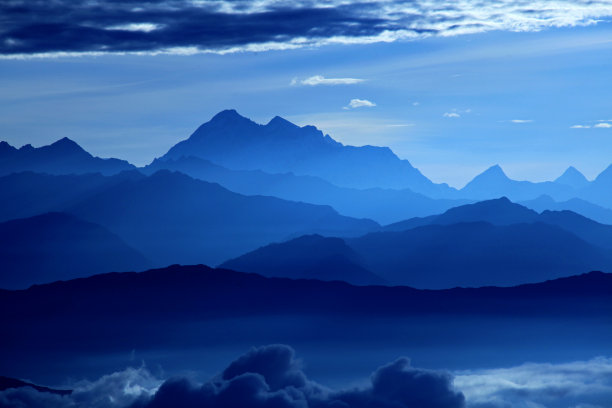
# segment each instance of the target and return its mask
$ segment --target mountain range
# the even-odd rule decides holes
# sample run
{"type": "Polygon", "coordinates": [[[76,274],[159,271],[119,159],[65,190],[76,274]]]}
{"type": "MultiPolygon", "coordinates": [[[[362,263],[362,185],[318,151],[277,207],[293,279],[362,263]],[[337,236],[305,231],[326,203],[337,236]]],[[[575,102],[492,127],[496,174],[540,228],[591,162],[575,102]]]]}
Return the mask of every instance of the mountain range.
{"type": "MultiPolygon", "coordinates": [[[[459,286],[506,286],[567,276],[594,269],[608,270],[612,269],[612,226],[604,225],[568,211],[538,213],[502,198],[453,208],[440,215],[412,219],[384,227],[379,231],[344,240],[345,248],[327,238],[312,236],[267,246],[224,263],[220,266],[241,271],[269,274],[265,271],[275,271],[275,276],[292,276],[292,265],[309,266],[302,261],[309,257],[317,261],[316,267],[310,268],[311,276],[332,281],[341,272],[346,281],[360,285],[362,272],[351,278],[356,264],[379,277],[389,284],[438,289],[459,286]],[[343,271],[338,270],[342,264],[349,266],[343,271]],[[323,278],[321,272],[334,271],[323,278]],[[334,259],[334,263],[326,263],[326,259],[334,259]],[[327,258],[316,256],[325,253],[327,258]]],[[[307,271],[302,271],[300,277],[308,277],[307,271]]]]}
{"type": "MultiPolygon", "coordinates": [[[[384,283],[431,287],[505,285],[564,276],[592,269],[609,269],[612,234],[606,223],[612,222],[612,172],[609,168],[591,182],[572,166],[554,181],[539,183],[511,180],[497,164],[479,175],[460,190],[431,182],[407,161],[399,159],[389,148],[344,146],[312,126],[297,126],[278,116],[262,126],[230,110],[222,111],[151,164],[138,169],[123,160],[96,158],[67,138],[37,149],[29,145],[18,148],[0,142],[0,222],[11,220],[38,235],[45,236],[34,216],[57,217],[54,229],[62,230],[60,219],[76,229],[98,228],[147,262],[126,264],[95,261],[101,269],[89,268],[94,272],[176,264],[225,264],[233,268],[273,276],[343,280],[361,284],[384,283]]],[[[48,264],[46,280],[24,272],[22,286],[71,276],[48,264]]],[[[6,270],[35,268],[19,262],[42,249],[27,245],[26,239],[12,243],[22,245],[24,257],[10,268],[7,254],[6,270]]],[[[75,244],[75,259],[94,259],[92,254],[75,244]]],[[[96,242],[91,236],[83,242],[96,242]]]]}
{"type": "Polygon", "coordinates": [[[199,127],[189,138],[174,145],[161,159],[175,159],[192,156],[209,160],[230,169],[247,170],[261,170],[273,173],[281,173],[292,172],[298,175],[307,175],[320,177],[342,187],[361,188],[377,188],[410,189],[416,192],[442,196],[453,189],[444,184],[435,184],[423,175],[406,160],[400,160],[388,147],[366,146],[359,147],[343,145],[312,126],[300,127],[278,116],[265,125],[258,124],[240,115],[234,110],[227,110],[219,113],[208,122],[199,127]]]}
{"type": "Polygon", "coordinates": [[[287,201],[273,197],[240,195],[215,184],[197,180],[183,174],[165,170],[146,176],[134,170],[109,177],[93,174],[57,176],[32,173],[21,173],[0,177],[0,213],[3,219],[24,218],[51,211],[60,211],[107,228],[158,267],[176,263],[191,264],[216,264],[268,243],[310,233],[339,236],[356,236],[380,228],[376,222],[341,216],[332,207],[287,201]]]}
{"type": "Polygon", "coordinates": [[[67,138],[63,138],[49,145],[36,148],[28,144],[23,146],[18,149],[3,141],[0,142],[0,175],[4,175],[17,172],[30,171],[51,174],[68,174],[99,173],[107,175],[115,174],[125,170],[133,169],[135,167],[126,161],[113,158],[105,159],[92,156],[73,141],[67,138]]]}

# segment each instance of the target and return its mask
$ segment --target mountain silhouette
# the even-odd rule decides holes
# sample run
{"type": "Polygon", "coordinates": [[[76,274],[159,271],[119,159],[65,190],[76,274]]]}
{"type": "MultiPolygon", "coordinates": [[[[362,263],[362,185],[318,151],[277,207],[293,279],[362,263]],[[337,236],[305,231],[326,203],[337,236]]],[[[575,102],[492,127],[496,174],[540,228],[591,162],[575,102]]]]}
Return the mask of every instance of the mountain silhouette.
{"type": "Polygon", "coordinates": [[[364,259],[364,266],[390,283],[425,288],[447,288],[457,286],[507,286],[573,275],[583,270],[612,270],[612,252],[586,242],[575,235],[559,227],[539,222],[529,224],[495,225],[483,222],[473,222],[447,225],[427,225],[403,231],[392,231],[372,233],[362,237],[346,240],[347,244],[364,259]]]}
{"type": "Polygon", "coordinates": [[[125,244],[121,239],[101,226],[80,220],[70,215],[59,213],[49,213],[38,216],[0,223],[0,288],[23,289],[35,283],[42,283],[92,275],[97,273],[116,271],[143,270],[150,266],[147,260],[139,253],[125,244]]]}
{"type": "Polygon", "coordinates": [[[251,272],[270,277],[285,277],[295,279],[316,279],[326,281],[339,280],[358,285],[383,284],[383,279],[360,266],[361,261],[358,256],[342,239],[317,235],[308,235],[283,243],[271,244],[221,264],[220,268],[230,269],[245,272],[251,272]]]}
{"type": "Polygon", "coordinates": [[[554,182],[560,184],[567,185],[576,189],[580,189],[588,185],[589,182],[584,175],[572,166],[569,166],[561,176],[554,180],[554,182]]]}
{"type": "Polygon", "coordinates": [[[533,200],[523,201],[518,203],[522,205],[538,212],[542,212],[546,210],[557,211],[561,211],[566,210],[571,211],[598,222],[604,224],[612,225],[612,210],[576,197],[566,201],[557,202],[551,196],[543,195],[533,200]]]}
{"type": "Polygon", "coordinates": [[[45,212],[60,211],[106,227],[158,266],[176,263],[193,264],[202,263],[215,264],[270,243],[310,233],[335,236],[356,236],[378,229],[379,225],[373,221],[342,216],[330,207],[288,201],[272,197],[239,195],[215,184],[197,180],[180,173],[161,171],[148,177],[136,171],[128,171],[109,177],[94,174],[59,176],[31,173],[14,174],[0,178],[0,217],[4,220],[21,217],[28,217],[45,212]]]}
{"type": "Polygon", "coordinates": [[[508,225],[522,223],[530,223],[539,222],[559,227],[575,235],[585,241],[603,248],[612,248],[612,226],[599,223],[574,212],[566,210],[558,211],[545,210],[540,214],[519,204],[512,202],[505,197],[451,208],[442,214],[420,218],[414,218],[386,226],[382,230],[389,231],[401,231],[425,225],[448,225],[460,223],[485,222],[495,225],[508,225]]]}
{"type": "Polygon", "coordinates": [[[125,182],[146,177],[137,171],[131,170],[109,177],[98,174],[68,175],[53,175],[29,172],[16,173],[0,177],[0,221],[5,221],[17,218],[25,218],[49,212],[63,212],[80,201],[96,194],[100,191],[125,182]]]}
{"type": "Polygon", "coordinates": [[[217,114],[208,122],[200,126],[188,139],[178,143],[164,155],[162,159],[178,159],[182,157],[194,156],[209,160],[216,164],[235,170],[261,170],[271,173],[281,173],[292,172],[298,175],[308,175],[320,177],[338,186],[356,188],[387,188],[402,189],[407,188],[413,191],[437,197],[452,193],[453,189],[444,184],[435,184],[424,176],[406,160],[401,160],[387,147],[364,146],[360,147],[342,145],[312,126],[299,127],[277,116],[265,125],[258,124],[240,115],[234,110],[226,110],[217,114]]]}
{"type": "Polygon", "coordinates": [[[480,200],[484,200],[498,197],[505,196],[514,201],[530,200],[538,197],[544,194],[548,195],[556,199],[565,200],[576,196],[576,191],[573,186],[555,182],[545,182],[535,183],[527,181],[518,181],[510,179],[504,172],[499,165],[494,165],[475,177],[455,195],[459,197],[480,200]]]}
{"type": "Polygon", "coordinates": [[[193,264],[202,263],[215,264],[271,242],[278,241],[297,234],[318,233],[325,235],[356,236],[377,229],[379,225],[369,220],[362,220],[341,216],[329,206],[321,206],[287,201],[272,197],[239,195],[215,184],[197,180],[185,175],[168,171],[160,171],[150,176],[137,180],[129,180],[98,192],[70,207],[67,211],[82,218],[105,226],[116,233],[158,265],[166,265],[174,263],[193,264]]]}
{"type": "Polygon", "coordinates": [[[105,159],[94,157],[83,149],[75,142],[67,138],[63,138],[49,145],[35,148],[28,144],[18,149],[4,141],[0,142],[0,175],[3,175],[25,171],[31,171],[52,174],[69,174],[100,173],[109,176],[135,167],[125,161],[113,158],[105,159]]]}
{"type": "Polygon", "coordinates": [[[163,160],[157,159],[141,170],[148,175],[163,169],[180,172],[205,181],[218,183],[232,191],[243,194],[273,196],[288,200],[331,206],[343,215],[359,218],[369,218],[381,223],[390,223],[412,217],[438,213],[458,205],[463,204],[466,200],[433,199],[407,189],[399,190],[374,188],[370,189],[356,189],[339,187],[318,177],[308,176],[297,176],[292,173],[272,174],[257,170],[231,170],[200,158],[191,156],[163,160]]]}
{"type": "MultiPolygon", "coordinates": [[[[383,278],[389,284],[441,289],[456,286],[513,285],[575,274],[582,270],[595,269],[609,270],[612,266],[612,226],[603,225],[569,211],[554,212],[546,211],[540,214],[503,198],[455,207],[440,215],[408,220],[385,227],[380,231],[360,237],[344,239],[351,252],[351,265],[336,265],[336,272],[342,272],[348,280],[355,264],[383,278]]],[[[285,243],[270,245],[224,263],[222,267],[267,275],[274,270],[274,276],[297,277],[312,277],[319,271],[327,273],[332,267],[320,266],[320,254],[337,253],[347,249],[334,240],[311,237],[303,237],[285,243]],[[312,263],[305,262],[310,258],[312,263]]]]}
{"type": "MultiPolygon", "coordinates": [[[[137,350],[137,356],[146,356],[148,365],[158,363],[161,355],[167,355],[166,364],[178,361],[181,371],[203,355],[207,362],[214,354],[231,349],[247,349],[253,344],[269,344],[280,339],[322,353],[326,344],[335,343],[332,353],[348,348],[353,354],[399,346],[416,350],[424,345],[435,345],[432,352],[446,364],[456,353],[470,353],[470,360],[482,356],[476,363],[489,364],[501,361],[516,348],[507,346],[518,341],[518,360],[525,359],[525,350],[531,352],[561,354],[565,360],[580,350],[595,354],[604,353],[609,347],[609,318],[612,312],[612,275],[596,272],[547,282],[504,288],[453,289],[438,291],[413,289],[408,287],[354,286],[341,282],[271,278],[202,266],[172,266],[140,273],[112,273],[68,281],[35,286],[23,291],[0,291],[0,323],[3,329],[0,345],[7,358],[0,359],[0,371],[15,377],[35,378],[37,382],[56,383],[53,379],[76,375],[78,367],[92,373],[91,360],[103,365],[103,369],[123,369],[129,360],[117,358],[117,354],[137,350]]],[[[327,348],[328,354],[319,354],[337,364],[327,348]]]]}

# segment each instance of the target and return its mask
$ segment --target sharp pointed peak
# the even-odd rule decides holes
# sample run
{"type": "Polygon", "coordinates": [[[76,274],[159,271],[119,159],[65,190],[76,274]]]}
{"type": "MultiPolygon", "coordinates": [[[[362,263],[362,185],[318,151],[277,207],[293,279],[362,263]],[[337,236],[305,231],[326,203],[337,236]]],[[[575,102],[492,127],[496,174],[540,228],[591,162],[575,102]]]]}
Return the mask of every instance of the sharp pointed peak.
{"type": "Polygon", "coordinates": [[[291,128],[298,127],[298,126],[291,122],[279,116],[276,116],[270,120],[266,125],[266,126],[277,127],[293,127],[291,128]]]}
{"type": "Polygon", "coordinates": [[[569,166],[558,178],[553,181],[557,182],[557,183],[569,185],[575,187],[579,187],[589,182],[588,181],[587,178],[578,170],[574,166],[569,166]]]}
{"type": "Polygon", "coordinates": [[[51,144],[52,145],[78,145],[76,142],[71,139],[67,137],[64,137],[60,139],[51,144]]]}
{"type": "Polygon", "coordinates": [[[479,175],[487,175],[502,176],[507,179],[507,176],[499,164],[496,164],[491,166],[479,175]]]}

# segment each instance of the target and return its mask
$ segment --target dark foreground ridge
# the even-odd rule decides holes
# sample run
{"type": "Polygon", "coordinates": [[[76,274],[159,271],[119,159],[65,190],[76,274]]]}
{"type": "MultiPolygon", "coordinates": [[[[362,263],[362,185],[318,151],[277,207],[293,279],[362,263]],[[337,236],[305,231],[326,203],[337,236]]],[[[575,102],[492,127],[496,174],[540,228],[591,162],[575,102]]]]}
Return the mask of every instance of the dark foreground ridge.
{"type": "Polygon", "coordinates": [[[189,266],[174,266],[142,272],[112,273],[42,285],[35,285],[26,290],[14,291],[0,290],[0,322],[8,324],[49,319],[72,321],[87,317],[89,321],[106,318],[128,321],[136,317],[143,320],[168,318],[184,320],[239,315],[307,313],[337,313],[343,315],[379,314],[406,315],[425,313],[531,314],[593,313],[600,314],[612,311],[612,274],[596,272],[538,283],[507,287],[458,288],[440,290],[422,290],[401,286],[354,286],[344,282],[277,278],[267,278],[256,274],[211,268],[203,265],[189,266]]]}

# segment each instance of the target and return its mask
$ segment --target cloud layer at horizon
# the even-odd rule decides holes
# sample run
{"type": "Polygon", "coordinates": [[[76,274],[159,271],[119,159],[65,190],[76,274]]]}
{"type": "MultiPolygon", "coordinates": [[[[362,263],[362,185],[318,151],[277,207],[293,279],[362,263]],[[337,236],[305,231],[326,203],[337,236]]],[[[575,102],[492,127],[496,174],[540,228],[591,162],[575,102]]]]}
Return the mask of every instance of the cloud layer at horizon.
{"type": "Polygon", "coordinates": [[[308,0],[293,2],[281,0],[264,0],[260,1],[132,0],[120,2],[92,2],[84,0],[58,0],[51,2],[39,0],[13,0],[0,4],[3,21],[0,31],[0,55],[7,57],[117,53],[160,53],[191,54],[203,52],[223,53],[290,49],[331,44],[359,44],[416,39],[434,35],[449,36],[498,30],[513,31],[537,31],[550,27],[562,27],[592,24],[612,16],[612,0],[545,1],[501,0],[482,2],[475,0],[450,1],[410,0],[385,0],[360,2],[308,0]]]}

